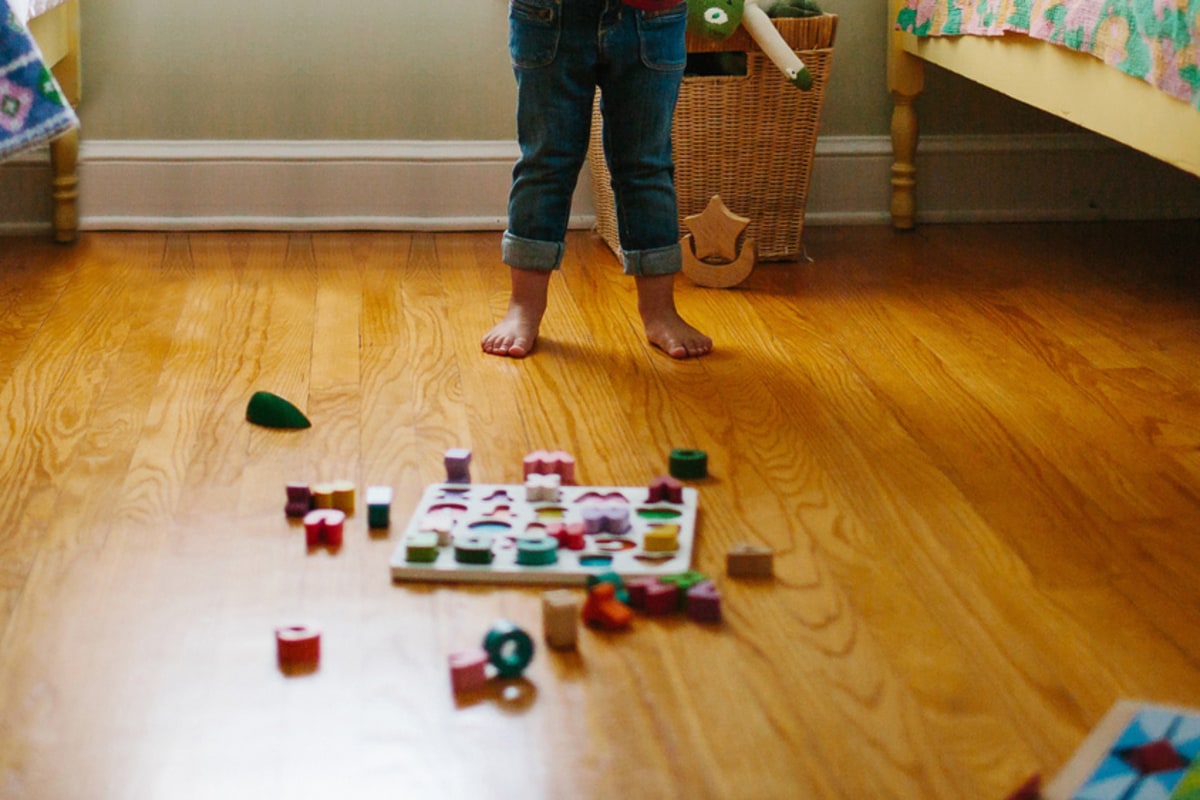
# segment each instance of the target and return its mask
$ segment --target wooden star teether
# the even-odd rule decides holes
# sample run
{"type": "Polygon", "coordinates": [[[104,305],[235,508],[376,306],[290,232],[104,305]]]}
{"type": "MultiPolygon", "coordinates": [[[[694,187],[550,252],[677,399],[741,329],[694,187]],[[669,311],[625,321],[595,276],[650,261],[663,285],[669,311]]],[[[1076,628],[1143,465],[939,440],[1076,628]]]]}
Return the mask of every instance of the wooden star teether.
{"type": "Polygon", "coordinates": [[[752,220],[734,213],[724,204],[719,195],[714,195],[703,212],[685,218],[684,222],[691,232],[682,239],[683,273],[699,285],[714,288],[727,288],[743,282],[753,269],[756,260],[754,239],[747,237],[739,254],[737,247],[738,239],[752,220]]]}

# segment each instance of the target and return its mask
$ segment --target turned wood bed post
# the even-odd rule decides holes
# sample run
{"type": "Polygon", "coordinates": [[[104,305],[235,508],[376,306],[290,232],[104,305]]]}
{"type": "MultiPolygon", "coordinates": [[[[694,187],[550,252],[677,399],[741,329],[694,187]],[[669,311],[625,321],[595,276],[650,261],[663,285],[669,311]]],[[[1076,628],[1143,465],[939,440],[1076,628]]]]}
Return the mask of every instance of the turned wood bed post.
{"type": "Polygon", "coordinates": [[[895,21],[904,0],[889,0],[887,68],[888,72],[888,85],[893,101],[891,132],[893,155],[890,210],[893,227],[900,230],[909,230],[915,226],[916,202],[915,196],[916,174],[915,159],[918,141],[918,124],[915,101],[923,88],[924,68],[923,62],[903,49],[903,37],[912,35],[895,30],[895,21]]]}
{"type": "MultiPolygon", "coordinates": [[[[79,224],[77,203],[78,193],[78,161],[80,134],[78,128],[73,128],[50,143],[50,150],[53,179],[54,232],[56,241],[67,244],[76,240],[79,224]]],[[[82,92],[78,0],[69,0],[53,12],[61,14],[64,21],[67,53],[51,68],[67,100],[74,107],[78,107],[82,92]]]]}

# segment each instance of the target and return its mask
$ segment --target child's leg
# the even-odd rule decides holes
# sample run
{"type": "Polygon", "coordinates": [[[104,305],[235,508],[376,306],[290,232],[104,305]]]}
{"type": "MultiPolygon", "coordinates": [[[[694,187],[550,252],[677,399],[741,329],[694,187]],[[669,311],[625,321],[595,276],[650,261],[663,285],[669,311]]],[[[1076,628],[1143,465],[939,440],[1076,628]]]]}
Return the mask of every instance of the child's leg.
{"type": "Polygon", "coordinates": [[[604,50],[609,57],[599,71],[605,154],[611,173],[619,233],[626,273],[636,277],[640,312],[649,341],[674,358],[701,356],[712,349],[712,340],[682,319],[674,303],[674,276],[682,267],[671,139],[674,111],[686,60],[684,36],[688,6],[682,3],[668,12],[651,13],[623,7],[620,23],[609,29],[604,50]]]}
{"type": "Polygon", "coordinates": [[[508,310],[504,318],[483,337],[481,344],[484,351],[490,354],[522,358],[532,350],[546,306],[548,285],[552,272],[544,270],[528,270],[511,268],[512,290],[508,310]]]}
{"type": "Polygon", "coordinates": [[[682,319],[676,310],[673,293],[675,274],[653,276],[645,275],[636,278],[639,310],[648,340],[672,357],[680,359],[704,355],[712,350],[712,340],[682,319]]]}
{"type": "Polygon", "coordinates": [[[517,132],[521,155],[514,169],[508,209],[508,224],[503,243],[503,261],[512,268],[512,295],[506,316],[480,342],[485,353],[521,357],[531,352],[545,308],[549,279],[561,264],[573,193],[588,149],[595,84],[596,38],[600,10],[594,0],[525,0],[510,5],[510,50],[517,83],[517,132]]]}

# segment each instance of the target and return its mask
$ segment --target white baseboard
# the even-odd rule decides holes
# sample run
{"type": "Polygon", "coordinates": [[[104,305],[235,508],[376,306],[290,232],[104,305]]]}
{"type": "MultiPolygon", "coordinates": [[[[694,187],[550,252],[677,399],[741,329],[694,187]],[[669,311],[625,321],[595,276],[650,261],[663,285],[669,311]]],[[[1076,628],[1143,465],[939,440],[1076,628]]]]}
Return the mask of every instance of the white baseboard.
{"type": "MultiPolygon", "coordinates": [[[[507,191],[518,148],[510,141],[421,142],[417,141],[84,141],[80,161],[80,225],[85,229],[202,230],[227,229],[499,230],[504,228],[507,191]]],[[[1180,218],[1200,216],[1200,180],[1090,133],[1048,135],[923,137],[918,162],[919,220],[935,222],[1180,218]]],[[[823,137],[817,145],[806,215],[807,224],[877,224],[887,222],[891,150],[888,137],[823,137]]],[[[48,230],[50,169],[47,152],[35,152],[0,167],[0,234],[48,230]]],[[[590,181],[585,168],[575,200],[573,227],[586,228],[594,223],[590,181]]]]}

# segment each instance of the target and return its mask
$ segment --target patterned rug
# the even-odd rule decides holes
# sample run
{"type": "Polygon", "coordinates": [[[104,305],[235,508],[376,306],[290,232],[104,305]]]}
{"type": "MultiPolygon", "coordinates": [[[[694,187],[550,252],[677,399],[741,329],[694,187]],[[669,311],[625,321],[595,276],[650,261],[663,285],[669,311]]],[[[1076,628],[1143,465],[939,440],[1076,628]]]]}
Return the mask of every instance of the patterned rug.
{"type": "Polygon", "coordinates": [[[78,119],[65,98],[57,82],[45,64],[35,42],[4,0],[0,0],[0,162],[18,153],[49,141],[70,128],[78,125],[78,119]]]}

